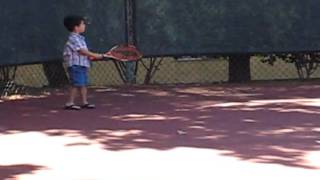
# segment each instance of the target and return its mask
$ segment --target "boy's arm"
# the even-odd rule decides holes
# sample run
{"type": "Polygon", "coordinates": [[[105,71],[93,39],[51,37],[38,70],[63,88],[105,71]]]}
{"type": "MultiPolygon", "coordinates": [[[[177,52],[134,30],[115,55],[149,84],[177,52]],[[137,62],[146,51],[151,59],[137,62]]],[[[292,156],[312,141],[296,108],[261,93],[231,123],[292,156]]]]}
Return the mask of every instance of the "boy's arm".
{"type": "Polygon", "coordinates": [[[79,52],[81,54],[87,56],[91,58],[98,59],[103,59],[104,58],[104,54],[100,54],[92,52],[86,49],[80,49],[79,52]]]}

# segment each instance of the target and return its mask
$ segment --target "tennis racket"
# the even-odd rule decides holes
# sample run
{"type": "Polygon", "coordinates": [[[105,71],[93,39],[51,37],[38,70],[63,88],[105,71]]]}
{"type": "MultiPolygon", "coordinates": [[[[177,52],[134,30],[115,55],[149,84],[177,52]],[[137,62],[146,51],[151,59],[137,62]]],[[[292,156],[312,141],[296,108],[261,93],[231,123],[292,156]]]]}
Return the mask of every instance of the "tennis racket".
{"type": "MultiPolygon", "coordinates": [[[[115,60],[123,62],[132,61],[137,61],[143,57],[142,53],[133,45],[123,44],[121,45],[117,45],[111,48],[110,50],[103,54],[104,58],[106,58],[115,60]]],[[[90,60],[97,60],[97,59],[90,57],[90,60]]]]}
{"type": "Polygon", "coordinates": [[[113,47],[108,51],[104,54],[104,57],[112,59],[119,61],[125,62],[128,61],[136,61],[142,58],[143,56],[141,52],[133,45],[124,44],[122,45],[117,45],[113,47]]]}

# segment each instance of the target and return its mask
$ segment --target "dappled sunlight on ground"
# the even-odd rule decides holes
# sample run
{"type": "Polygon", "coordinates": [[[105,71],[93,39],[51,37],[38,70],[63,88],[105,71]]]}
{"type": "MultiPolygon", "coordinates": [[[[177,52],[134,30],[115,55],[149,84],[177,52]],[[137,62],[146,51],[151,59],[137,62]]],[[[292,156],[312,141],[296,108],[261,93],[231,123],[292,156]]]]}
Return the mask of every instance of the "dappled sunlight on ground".
{"type": "Polygon", "coordinates": [[[85,180],[128,179],[151,180],[227,179],[268,180],[278,178],[296,180],[318,180],[320,176],[320,124],[319,113],[320,101],[319,96],[320,86],[311,84],[262,85],[188,86],[157,86],[90,89],[90,101],[98,106],[95,110],[67,111],[62,109],[67,97],[63,90],[51,91],[51,94],[45,97],[38,96],[34,98],[19,100],[4,100],[0,105],[0,179],[47,180],[85,180]]]}
{"type": "MultiPolygon", "coordinates": [[[[25,164],[36,166],[41,168],[31,170],[29,173],[24,172],[12,175],[15,179],[32,180],[51,180],[90,179],[94,180],[117,179],[161,180],[165,179],[176,180],[182,179],[187,180],[201,179],[206,180],[216,179],[218,177],[225,179],[231,179],[239,178],[249,180],[270,180],[270,178],[280,178],[295,180],[307,179],[310,180],[315,180],[320,178],[319,170],[311,169],[305,169],[290,167],[274,164],[264,164],[256,163],[255,160],[245,161],[235,157],[224,156],[233,152],[212,149],[179,147],[164,151],[152,149],[140,148],[130,150],[114,151],[104,149],[102,145],[94,141],[81,136],[75,132],[69,132],[65,131],[65,135],[49,136],[44,133],[36,132],[30,132],[26,133],[20,132],[5,134],[0,135],[1,158],[0,159],[0,170],[4,167],[12,167],[16,165],[25,164]]],[[[301,161],[308,165],[320,168],[319,152],[306,152],[301,161]]],[[[263,156],[258,161],[262,159],[270,160],[279,160],[279,157],[263,156]]],[[[281,149],[281,151],[294,152],[294,150],[288,149],[281,149]]],[[[275,149],[282,148],[274,146],[275,149]]],[[[121,132],[118,136],[124,135],[121,132]]]]}
{"type": "Polygon", "coordinates": [[[304,108],[296,108],[299,107],[307,107],[307,106],[316,108],[320,108],[320,99],[318,98],[307,98],[301,99],[303,98],[296,99],[292,98],[290,99],[283,99],[255,100],[251,100],[243,102],[228,102],[212,103],[204,102],[200,103],[198,109],[215,108],[215,107],[224,108],[233,108],[239,110],[247,111],[251,111],[267,109],[279,112],[298,112],[305,113],[320,114],[320,113],[317,109],[313,110],[311,110],[304,108]]]}
{"type": "MultiPolygon", "coordinates": [[[[12,96],[4,97],[3,96],[3,100],[20,100],[35,99],[45,98],[49,95],[40,95],[36,96],[30,95],[10,95],[12,96]]],[[[1,99],[0,101],[1,103],[1,99]]]]}
{"type": "Polygon", "coordinates": [[[166,120],[171,120],[167,118],[167,117],[159,115],[152,115],[136,114],[129,114],[127,115],[120,115],[112,117],[112,119],[117,120],[128,121],[132,120],[130,121],[139,120],[161,120],[165,121],[166,120]]]}
{"type": "Polygon", "coordinates": [[[210,107],[225,107],[242,106],[253,107],[271,105],[275,105],[273,104],[280,105],[285,105],[289,104],[296,105],[300,105],[313,106],[320,107],[320,99],[318,98],[312,98],[308,99],[283,99],[265,100],[253,100],[246,102],[234,102],[215,104],[210,107]]]}

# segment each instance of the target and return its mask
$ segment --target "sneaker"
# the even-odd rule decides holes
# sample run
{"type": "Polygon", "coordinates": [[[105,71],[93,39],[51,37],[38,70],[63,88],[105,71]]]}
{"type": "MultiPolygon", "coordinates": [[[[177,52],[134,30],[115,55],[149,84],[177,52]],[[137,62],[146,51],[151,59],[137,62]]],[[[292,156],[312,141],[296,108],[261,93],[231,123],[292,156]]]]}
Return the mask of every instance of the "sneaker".
{"type": "Polygon", "coordinates": [[[83,105],[82,104],[81,108],[88,109],[94,109],[95,107],[95,105],[94,104],[90,104],[88,103],[83,105]]]}
{"type": "Polygon", "coordinates": [[[64,108],[64,109],[69,110],[81,110],[81,107],[73,104],[74,105],[66,105],[64,108]]]}

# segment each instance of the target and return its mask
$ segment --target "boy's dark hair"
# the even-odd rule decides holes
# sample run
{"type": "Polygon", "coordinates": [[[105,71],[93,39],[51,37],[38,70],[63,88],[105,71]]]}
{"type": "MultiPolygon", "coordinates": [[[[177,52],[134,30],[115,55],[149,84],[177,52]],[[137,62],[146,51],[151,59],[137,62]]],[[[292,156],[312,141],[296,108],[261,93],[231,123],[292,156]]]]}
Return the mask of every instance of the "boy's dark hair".
{"type": "Polygon", "coordinates": [[[68,31],[72,32],[74,30],[75,26],[79,26],[83,20],[84,21],[85,21],[84,17],[75,15],[68,15],[70,16],[66,16],[64,19],[64,25],[68,31]]]}

